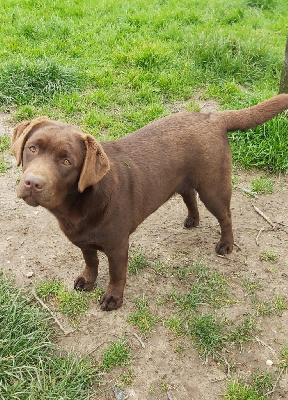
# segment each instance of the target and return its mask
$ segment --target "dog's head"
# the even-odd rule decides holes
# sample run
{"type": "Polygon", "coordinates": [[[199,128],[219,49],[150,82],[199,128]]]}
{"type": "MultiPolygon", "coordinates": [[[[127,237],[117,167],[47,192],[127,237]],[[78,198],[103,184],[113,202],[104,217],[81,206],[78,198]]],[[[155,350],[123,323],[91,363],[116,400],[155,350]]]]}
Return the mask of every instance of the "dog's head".
{"type": "Polygon", "coordinates": [[[17,196],[22,198],[31,206],[41,205],[46,208],[52,209],[60,205],[66,196],[77,191],[81,193],[88,187],[93,185],[100,181],[110,168],[108,159],[101,145],[90,135],[86,135],[70,125],[50,120],[45,117],[40,117],[33,120],[20,123],[14,129],[12,137],[12,150],[16,158],[18,165],[23,164],[23,174],[17,189],[17,196]]]}

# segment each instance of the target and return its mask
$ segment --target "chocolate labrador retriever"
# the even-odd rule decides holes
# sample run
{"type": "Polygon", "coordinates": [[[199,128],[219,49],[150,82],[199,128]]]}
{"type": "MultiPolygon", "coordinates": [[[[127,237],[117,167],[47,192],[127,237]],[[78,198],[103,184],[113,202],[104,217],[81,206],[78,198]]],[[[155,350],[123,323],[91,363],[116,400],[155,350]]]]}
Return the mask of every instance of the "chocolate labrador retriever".
{"type": "Polygon", "coordinates": [[[21,123],[15,127],[12,139],[12,149],[19,165],[23,162],[23,174],[17,190],[18,197],[23,199],[30,205],[35,207],[40,205],[48,209],[57,219],[62,230],[69,239],[82,250],[86,265],[81,275],[76,278],[74,288],[82,290],[91,290],[95,283],[98,272],[97,250],[104,252],[108,258],[110,279],[109,285],[100,302],[102,310],[111,310],[119,308],[122,304],[124,287],[126,282],[129,236],[140,223],[177,192],[181,195],[188,209],[188,215],[184,222],[186,228],[196,227],[199,223],[199,216],[195,194],[196,190],[207,209],[218,219],[221,230],[221,237],[216,247],[216,253],[223,255],[231,252],[233,247],[233,235],[230,209],[231,189],[231,154],[226,132],[239,129],[243,130],[254,127],[270,119],[288,107],[288,94],[281,94],[255,106],[237,111],[223,111],[212,113],[202,113],[190,112],[174,114],[151,123],[145,127],[121,139],[115,141],[98,143],[93,136],[84,134],[70,125],[40,117],[30,121],[21,123]]]}

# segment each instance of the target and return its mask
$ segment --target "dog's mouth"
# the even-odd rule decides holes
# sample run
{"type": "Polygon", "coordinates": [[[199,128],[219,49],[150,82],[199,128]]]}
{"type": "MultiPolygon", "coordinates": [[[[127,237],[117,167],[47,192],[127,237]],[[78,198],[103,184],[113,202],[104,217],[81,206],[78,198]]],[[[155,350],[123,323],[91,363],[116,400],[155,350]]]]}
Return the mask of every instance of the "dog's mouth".
{"type": "Polygon", "coordinates": [[[38,201],[32,196],[34,195],[28,195],[24,196],[17,196],[23,199],[27,204],[33,207],[36,207],[40,205],[38,201]]]}
{"type": "Polygon", "coordinates": [[[57,198],[50,193],[46,193],[46,191],[44,191],[38,192],[24,187],[20,184],[18,187],[17,192],[17,197],[23,200],[30,206],[34,207],[41,206],[47,209],[52,209],[59,205],[59,198],[57,203],[57,198]]]}

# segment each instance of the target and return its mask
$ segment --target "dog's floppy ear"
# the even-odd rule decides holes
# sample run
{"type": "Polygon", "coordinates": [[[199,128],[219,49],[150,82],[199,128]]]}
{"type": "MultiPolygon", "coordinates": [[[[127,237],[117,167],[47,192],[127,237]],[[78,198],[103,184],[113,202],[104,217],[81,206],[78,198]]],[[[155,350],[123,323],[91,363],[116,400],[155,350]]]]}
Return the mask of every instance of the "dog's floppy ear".
{"type": "Polygon", "coordinates": [[[102,179],[105,174],[109,171],[110,167],[109,160],[102,147],[94,138],[92,135],[85,135],[84,141],[86,148],[86,153],[81,173],[78,184],[78,190],[82,193],[86,188],[95,184],[102,179]]]}
{"type": "Polygon", "coordinates": [[[27,139],[27,135],[31,132],[32,129],[41,124],[45,122],[49,121],[47,117],[42,116],[30,121],[26,121],[19,124],[14,128],[12,135],[12,151],[17,161],[17,165],[18,167],[21,163],[22,159],[22,154],[25,143],[27,139]]]}

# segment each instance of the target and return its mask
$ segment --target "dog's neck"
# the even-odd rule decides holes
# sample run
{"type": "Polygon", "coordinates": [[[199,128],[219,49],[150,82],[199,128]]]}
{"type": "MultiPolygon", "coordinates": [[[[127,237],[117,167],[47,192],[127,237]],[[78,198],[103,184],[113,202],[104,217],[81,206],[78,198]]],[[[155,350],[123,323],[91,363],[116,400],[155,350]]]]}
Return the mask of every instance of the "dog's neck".
{"type": "Polygon", "coordinates": [[[66,196],[61,204],[53,209],[49,210],[57,219],[62,230],[69,239],[73,242],[72,236],[81,234],[82,230],[86,229],[90,226],[96,227],[101,221],[109,204],[110,195],[109,191],[105,190],[105,186],[101,181],[97,184],[86,188],[83,193],[76,191],[66,196]],[[91,196],[91,192],[95,192],[93,196],[91,196]],[[95,200],[91,203],[91,199],[95,200]]]}

